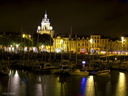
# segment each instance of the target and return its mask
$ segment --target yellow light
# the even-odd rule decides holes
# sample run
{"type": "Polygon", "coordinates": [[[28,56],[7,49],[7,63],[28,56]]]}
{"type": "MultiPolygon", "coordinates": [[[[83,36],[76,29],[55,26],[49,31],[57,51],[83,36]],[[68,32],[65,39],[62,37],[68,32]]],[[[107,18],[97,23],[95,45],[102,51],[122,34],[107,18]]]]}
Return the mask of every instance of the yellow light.
{"type": "Polygon", "coordinates": [[[60,43],[61,44],[63,44],[63,40],[61,38],[60,43]]]}
{"type": "Polygon", "coordinates": [[[39,25],[38,28],[39,31],[41,29],[39,25]]]}
{"type": "Polygon", "coordinates": [[[92,43],[92,41],[94,40],[90,39],[90,43],[92,43]]]}
{"type": "Polygon", "coordinates": [[[85,96],[94,96],[95,92],[95,88],[94,85],[95,87],[94,82],[94,77],[93,76],[89,76],[87,79],[85,91],[85,96]]]}
{"type": "Polygon", "coordinates": [[[25,38],[25,34],[23,34],[22,37],[25,38]]]}
{"type": "Polygon", "coordinates": [[[116,91],[116,96],[121,96],[122,93],[124,96],[126,96],[126,77],[124,73],[123,72],[119,72],[119,76],[117,82],[118,80],[117,84],[116,89],[115,93],[116,91]]]}
{"type": "Polygon", "coordinates": [[[122,42],[124,39],[124,37],[121,37],[122,42]]]}
{"type": "Polygon", "coordinates": [[[44,48],[44,45],[40,46],[43,48],[44,48]]]}

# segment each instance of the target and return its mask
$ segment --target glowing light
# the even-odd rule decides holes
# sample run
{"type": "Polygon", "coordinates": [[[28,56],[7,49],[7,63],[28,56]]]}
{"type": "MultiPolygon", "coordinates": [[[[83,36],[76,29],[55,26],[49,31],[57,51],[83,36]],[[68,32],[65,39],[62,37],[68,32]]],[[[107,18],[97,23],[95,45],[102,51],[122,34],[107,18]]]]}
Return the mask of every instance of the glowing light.
{"type": "Polygon", "coordinates": [[[38,30],[42,29],[40,28],[42,27],[38,26],[38,30]]]}
{"type": "Polygon", "coordinates": [[[86,61],[82,61],[82,64],[86,64],[86,61]]]}
{"type": "Polygon", "coordinates": [[[22,34],[22,36],[24,39],[26,35],[24,34],[22,34]]]}
{"type": "Polygon", "coordinates": [[[16,45],[16,47],[19,47],[19,45],[16,45]]]}
{"type": "Polygon", "coordinates": [[[18,94],[20,90],[19,89],[21,85],[20,86],[21,82],[20,84],[20,78],[17,70],[16,69],[14,76],[14,77],[10,78],[13,80],[9,81],[13,83],[11,83],[12,85],[10,86],[13,93],[14,91],[16,95],[17,94],[18,94]]]}
{"type": "Polygon", "coordinates": [[[29,36],[30,39],[31,37],[31,35],[27,35],[29,36]]]}
{"type": "Polygon", "coordinates": [[[82,49],[81,53],[85,53],[85,51],[86,50],[82,49]]]}
{"type": "Polygon", "coordinates": [[[125,74],[121,72],[119,72],[119,76],[117,85],[116,89],[117,87],[116,94],[115,96],[121,96],[123,94],[125,96],[126,96],[127,89],[126,88],[126,84],[125,86],[126,82],[125,74]]]}
{"type": "Polygon", "coordinates": [[[81,84],[80,91],[80,95],[82,95],[83,96],[86,88],[85,89],[86,83],[86,77],[84,77],[81,79],[81,83],[79,84],[81,84]]]}
{"type": "Polygon", "coordinates": [[[61,38],[60,43],[61,44],[63,44],[63,40],[61,38]]]}
{"type": "Polygon", "coordinates": [[[93,43],[93,39],[90,39],[90,43],[93,43]]]}
{"type": "Polygon", "coordinates": [[[56,52],[59,53],[60,51],[60,49],[56,49],[56,52]]]}
{"type": "Polygon", "coordinates": [[[50,25],[49,30],[52,30],[54,28],[51,26],[50,25]]]}
{"type": "Polygon", "coordinates": [[[17,69],[14,76],[18,76],[18,74],[17,69]]]}
{"type": "Polygon", "coordinates": [[[26,48],[25,46],[24,51],[27,51],[27,47],[26,48]]]}
{"type": "Polygon", "coordinates": [[[124,37],[121,37],[122,43],[124,41],[124,37]]]}
{"type": "Polygon", "coordinates": [[[85,96],[95,96],[95,91],[94,80],[93,76],[89,76],[87,79],[86,87],[85,91],[86,89],[85,93],[86,91],[85,95],[86,94],[85,96]]]}

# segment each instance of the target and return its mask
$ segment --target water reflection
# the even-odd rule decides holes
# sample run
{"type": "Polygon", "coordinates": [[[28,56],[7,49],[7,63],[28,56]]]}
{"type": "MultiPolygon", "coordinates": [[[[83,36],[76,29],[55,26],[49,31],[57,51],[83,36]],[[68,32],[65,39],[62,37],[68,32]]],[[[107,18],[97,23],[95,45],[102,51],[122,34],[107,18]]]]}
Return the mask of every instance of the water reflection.
{"type": "Polygon", "coordinates": [[[116,92],[116,96],[128,96],[126,94],[127,90],[126,89],[126,78],[124,73],[123,72],[119,72],[118,83],[117,82],[116,92]]]}
{"type": "Polygon", "coordinates": [[[11,70],[9,75],[7,76],[0,76],[0,96],[5,96],[9,95],[14,96],[127,96],[128,92],[127,93],[128,85],[127,80],[128,72],[124,72],[112,71],[110,75],[100,76],[89,76],[85,77],[81,76],[62,76],[49,74],[49,75],[36,74],[29,72],[21,70],[11,70]]]}
{"type": "Polygon", "coordinates": [[[85,92],[86,96],[95,96],[95,91],[94,78],[93,76],[89,76],[87,79],[86,90],[85,92]]]}
{"type": "Polygon", "coordinates": [[[87,77],[82,77],[81,81],[80,90],[80,96],[84,95],[85,94],[84,91],[85,93],[86,81],[87,77]]]}
{"type": "Polygon", "coordinates": [[[67,90],[66,86],[67,88],[66,83],[67,76],[59,76],[59,78],[60,86],[59,84],[60,88],[59,86],[60,92],[59,91],[60,95],[61,96],[66,96],[66,92],[67,90]]]}
{"type": "Polygon", "coordinates": [[[7,90],[8,86],[8,83],[7,83],[9,79],[9,76],[0,76],[0,96],[4,95],[5,94],[6,95],[8,88],[7,90]]]}
{"type": "Polygon", "coordinates": [[[11,70],[10,74],[9,78],[10,76],[8,83],[8,89],[7,93],[10,94],[15,94],[20,95],[20,90],[21,92],[20,87],[20,79],[17,69],[16,71],[12,70],[11,70]]]}
{"type": "Polygon", "coordinates": [[[109,91],[112,89],[108,88],[111,86],[110,80],[110,76],[108,75],[99,75],[98,77],[98,75],[94,77],[95,89],[95,94],[98,96],[110,96],[110,95],[106,95],[109,93],[110,94],[109,91]]]}

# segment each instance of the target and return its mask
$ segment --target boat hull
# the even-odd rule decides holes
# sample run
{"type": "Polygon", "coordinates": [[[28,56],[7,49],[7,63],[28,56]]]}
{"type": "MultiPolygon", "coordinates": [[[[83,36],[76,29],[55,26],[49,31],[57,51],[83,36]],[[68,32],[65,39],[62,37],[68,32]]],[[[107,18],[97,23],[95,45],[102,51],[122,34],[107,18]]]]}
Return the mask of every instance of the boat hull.
{"type": "Polygon", "coordinates": [[[71,71],[68,73],[71,75],[73,75],[76,76],[74,75],[79,76],[88,76],[89,74],[89,72],[85,71],[80,71],[79,69],[75,69],[77,70],[71,71]]]}
{"type": "Polygon", "coordinates": [[[96,75],[108,75],[110,72],[110,70],[100,70],[102,71],[98,71],[97,70],[96,75]]]}

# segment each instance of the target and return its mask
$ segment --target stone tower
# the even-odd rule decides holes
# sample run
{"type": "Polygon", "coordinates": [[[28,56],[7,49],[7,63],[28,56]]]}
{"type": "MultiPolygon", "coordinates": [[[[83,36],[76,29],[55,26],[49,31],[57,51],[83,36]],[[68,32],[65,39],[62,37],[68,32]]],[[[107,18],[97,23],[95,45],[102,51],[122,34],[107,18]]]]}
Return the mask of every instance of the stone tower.
{"type": "Polygon", "coordinates": [[[53,27],[51,26],[50,25],[49,19],[47,17],[47,12],[45,10],[44,18],[42,19],[41,26],[38,26],[37,31],[37,33],[42,34],[47,34],[51,35],[52,38],[54,34],[53,27]]]}

